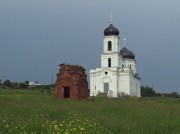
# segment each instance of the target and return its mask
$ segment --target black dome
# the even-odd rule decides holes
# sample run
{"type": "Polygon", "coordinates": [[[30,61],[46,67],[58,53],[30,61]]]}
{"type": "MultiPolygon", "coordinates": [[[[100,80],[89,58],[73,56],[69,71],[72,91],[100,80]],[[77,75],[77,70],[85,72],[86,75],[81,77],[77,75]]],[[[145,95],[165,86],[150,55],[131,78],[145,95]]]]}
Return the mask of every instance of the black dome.
{"type": "Polygon", "coordinates": [[[119,35],[119,30],[111,24],[109,24],[111,25],[104,30],[104,34],[105,36],[114,35],[119,35]]]}
{"type": "Polygon", "coordinates": [[[132,53],[134,52],[132,52],[125,47],[124,48],[120,50],[120,54],[122,55],[122,59],[123,58],[135,59],[135,55],[132,53]]]}

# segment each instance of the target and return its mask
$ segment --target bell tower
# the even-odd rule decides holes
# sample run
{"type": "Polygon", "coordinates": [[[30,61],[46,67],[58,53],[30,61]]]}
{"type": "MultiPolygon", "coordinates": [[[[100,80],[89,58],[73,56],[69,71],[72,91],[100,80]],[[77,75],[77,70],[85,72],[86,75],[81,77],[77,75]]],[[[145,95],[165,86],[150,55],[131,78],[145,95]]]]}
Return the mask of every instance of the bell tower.
{"type": "Polygon", "coordinates": [[[115,27],[113,26],[112,21],[112,14],[110,18],[110,26],[105,29],[104,31],[103,48],[103,53],[101,55],[101,67],[119,67],[120,64],[119,63],[120,59],[119,61],[119,49],[120,51],[119,42],[119,38],[120,40],[119,34],[119,30],[115,27]]]}

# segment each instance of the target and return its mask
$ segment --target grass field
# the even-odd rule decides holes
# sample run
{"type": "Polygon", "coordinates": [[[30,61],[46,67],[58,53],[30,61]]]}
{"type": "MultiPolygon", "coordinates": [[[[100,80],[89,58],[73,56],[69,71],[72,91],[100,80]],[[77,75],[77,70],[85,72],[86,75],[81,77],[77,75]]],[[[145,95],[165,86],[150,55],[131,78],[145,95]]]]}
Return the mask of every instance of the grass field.
{"type": "Polygon", "coordinates": [[[33,90],[20,90],[0,89],[0,133],[8,134],[9,133],[17,134],[24,133],[33,134],[38,133],[47,134],[45,133],[64,134],[71,134],[86,133],[93,134],[97,133],[101,134],[107,134],[111,133],[116,134],[180,134],[180,99],[176,98],[141,98],[137,100],[128,98],[115,99],[103,98],[90,98],[87,100],[82,101],[60,100],[56,100],[53,95],[46,92],[33,90]]]}

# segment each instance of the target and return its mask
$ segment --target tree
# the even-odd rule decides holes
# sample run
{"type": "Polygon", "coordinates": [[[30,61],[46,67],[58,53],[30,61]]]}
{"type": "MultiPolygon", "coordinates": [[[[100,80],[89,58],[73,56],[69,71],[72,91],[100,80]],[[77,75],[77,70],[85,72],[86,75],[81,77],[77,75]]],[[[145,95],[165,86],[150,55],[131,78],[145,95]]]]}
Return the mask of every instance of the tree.
{"type": "Polygon", "coordinates": [[[3,86],[11,87],[11,81],[9,80],[5,80],[3,84],[3,86]]]}
{"type": "Polygon", "coordinates": [[[177,92],[173,92],[169,94],[168,93],[168,97],[177,98],[179,96],[177,92]]]}
{"type": "Polygon", "coordinates": [[[18,88],[22,89],[26,89],[28,86],[24,81],[23,83],[19,83],[19,84],[18,88]]]}
{"type": "Polygon", "coordinates": [[[141,87],[141,96],[147,97],[156,96],[156,92],[151,88],[147,86],[146,87],[142,86],[141,87]]]}
{"type": "Polygon", "coordinates": [[[26,80],[25,83],[27,85],[29,85],[29,81],[26,80]]]}

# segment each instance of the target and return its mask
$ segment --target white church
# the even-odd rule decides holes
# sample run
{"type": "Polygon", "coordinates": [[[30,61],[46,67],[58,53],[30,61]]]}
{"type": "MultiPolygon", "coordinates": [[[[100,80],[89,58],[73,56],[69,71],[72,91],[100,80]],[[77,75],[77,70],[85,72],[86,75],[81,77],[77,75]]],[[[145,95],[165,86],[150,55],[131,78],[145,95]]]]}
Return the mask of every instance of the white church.
{"type": "Polygon", "coordinates": [[[90,72],[90,96],[96,96],[101,93],[105,94],[109,97],[115,97],[113,98],[124,96],[130,96],[141,97],[140,88],[140,78],[137,72],[136,66],[136,62],[134,53],[127,49],[126,46],[126,39],[124,39],[124,45],[122,49],[120,49],[120,41],[119,30],[115,27],[114,27],[112,23],[112,18],[111,21],[110,26],[105,29],[104,31],[103,48],[103,52],[101,55],[101,67],[95,69],[91,69],[90,72]]]}

